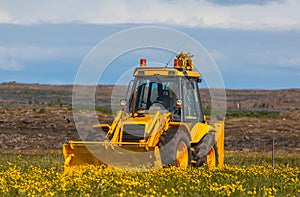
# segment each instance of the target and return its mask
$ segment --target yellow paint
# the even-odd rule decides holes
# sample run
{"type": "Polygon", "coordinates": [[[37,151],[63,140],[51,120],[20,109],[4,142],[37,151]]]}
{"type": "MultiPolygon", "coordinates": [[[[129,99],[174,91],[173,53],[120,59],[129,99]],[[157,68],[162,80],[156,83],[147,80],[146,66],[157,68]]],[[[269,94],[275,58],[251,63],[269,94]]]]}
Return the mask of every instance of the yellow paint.
{"type": "Polygon", "coordinates": [[[215,134],[215,138],[217,143],[219,158],[219,166],[223,166],[224,164],[224,121],[219,121],[214,124],[214,125],[216,133],[215,134]]]}
{"type": "Polygon", "coordinates": [[[212,147],[207,155],[207,164],[209,168],[211,168],[216,167],[215,163],[216,165],[216,159],[214,147],[213,149],[212,147]]]}
{"type": "MultiPolygon", "coordinates": [[[[180,77],[184,77],[185,75],[183,71],[179,71],[179,70],[172,68],[137,68],[134,74],[134,76],[151,76],[158,75],[163,76],[180,77]]],[[[191,71],[186,71],[187,76],[190,77],[194,77],[199,78],[200,76],[199,72],[191,71]]]]}
{"type": "Polygon", "coordinates": [[[213,130],[213,126],[212,128],[210,125],[202,123],[198,122],[200,123],[196,123],[193,127],[191,131],[191,139],[192,143],[196,143],[199,142],[208,131],[213,130]]]}

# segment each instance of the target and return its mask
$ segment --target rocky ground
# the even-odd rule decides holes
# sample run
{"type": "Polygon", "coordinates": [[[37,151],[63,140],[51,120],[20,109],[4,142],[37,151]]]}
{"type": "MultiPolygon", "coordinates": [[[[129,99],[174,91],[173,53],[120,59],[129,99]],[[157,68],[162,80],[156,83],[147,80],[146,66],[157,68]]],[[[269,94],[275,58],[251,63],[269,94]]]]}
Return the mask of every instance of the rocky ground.
{"type": "MultiPolygon", "coordinates": [[[[76,130],[73,117],[71,101],[72,95],[72,86],[53,86],[33,84],[4,83],[0,85],[0,150],[21,150],[36,149],[40,150],[61,149],[62,145],[70,140],[80,140],[76,130]]],[[[272,141],[275,140],[275,150],[293,153],[300,153],[300,89],[291,89],[289,90],[227,90],[227,102],[228,110],[238,112],[237,114],[226,117],[225,140],[225,149],[230,150],[253,151],[270,151],[272,148],[272,141]],[[273,117],[264,116],[256,117],[245,115],[244,112],[260,111],[275,112],[277,115],[273,117]]],[[[97,90],[96,101],[100,106],[97,115],[101,123],[105,122],[109,123],[113,117],[103,113],[103,109],[106,109],[109,104],[109,96],[113,90],[113,86],[100,86],[97,90]]],[[[203,105],[209,107],[210,102],[209,95],[207,90],[202,90],[203,100],[203,105]]]]}

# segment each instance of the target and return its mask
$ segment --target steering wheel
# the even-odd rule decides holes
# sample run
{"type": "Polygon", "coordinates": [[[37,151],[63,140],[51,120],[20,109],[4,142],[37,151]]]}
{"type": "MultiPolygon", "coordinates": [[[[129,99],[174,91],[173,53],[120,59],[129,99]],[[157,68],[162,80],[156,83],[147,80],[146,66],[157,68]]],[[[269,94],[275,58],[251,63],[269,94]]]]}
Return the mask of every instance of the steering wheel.
{"type": "Polygon", "coordinates": [[[160,106],[164,106],[162,107],[166,109],[167,108],[166,104],[162,101],[161,100],[157,100],[155,101],[154,101],[152,105],[157,104],[160,106]]]}

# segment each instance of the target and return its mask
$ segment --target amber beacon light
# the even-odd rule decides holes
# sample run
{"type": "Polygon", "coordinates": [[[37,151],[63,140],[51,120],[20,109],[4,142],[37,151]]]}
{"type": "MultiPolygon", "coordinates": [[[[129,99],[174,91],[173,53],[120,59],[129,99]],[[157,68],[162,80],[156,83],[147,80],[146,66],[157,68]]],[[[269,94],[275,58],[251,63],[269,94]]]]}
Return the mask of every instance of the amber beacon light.
{"type": "Polygon", "coordinates": [[[146,59],[140,59],[140,67],[142,68],[146,67],[146,59]]]}

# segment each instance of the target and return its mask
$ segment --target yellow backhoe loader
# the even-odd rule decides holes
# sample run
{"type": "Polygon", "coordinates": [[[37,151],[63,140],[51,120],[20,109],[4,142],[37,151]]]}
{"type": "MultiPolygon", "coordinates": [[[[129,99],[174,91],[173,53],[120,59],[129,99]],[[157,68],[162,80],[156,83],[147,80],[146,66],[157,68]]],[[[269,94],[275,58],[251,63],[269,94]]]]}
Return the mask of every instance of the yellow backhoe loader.
{"type": "Polygon", "coordinates": [[[148,166],[158,168],[171,165],[180,167],[195,166],[201,166],[206,163],[209,167],[216,166],[222,166],[224,162],[224,120],[217,120],[213,125],[209,125],[203,112],[198,85],[201,81],[199,72],[194,71],[194,67],[191,54],[187,52],[182,52],[178,54],[174,60],[174,67],[147,67],[145,58],[140,60],[140,67],[136,68],[133,75],[134,77],[133,83],[128,89],[127,98],[120,99],[120,109],[117,114],[111,125],[105,124],[93,125],[93,129],[97,131],[93,138],[88,141],[71,141],[63,146],[63,152],[65,160],[64,164],[66,168],[78,165],[99,165],[104,164],[118,167],[143,166],[148,166]]]}

